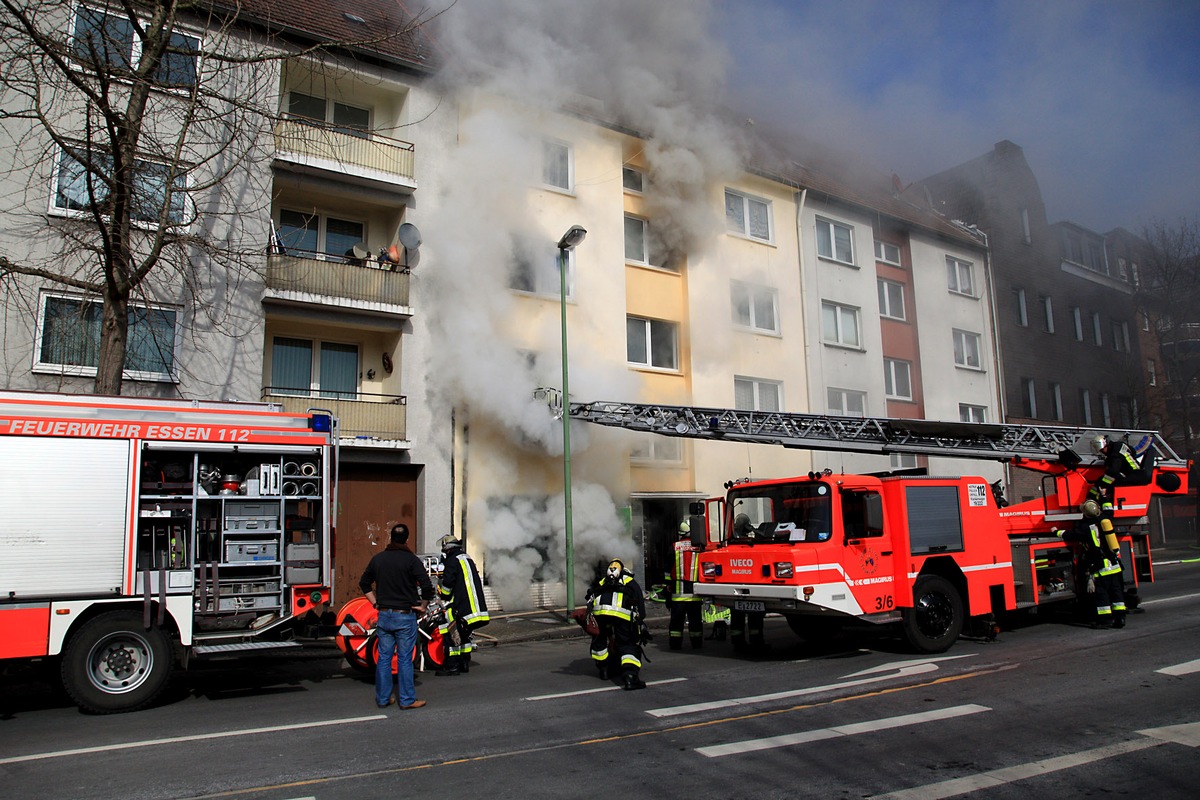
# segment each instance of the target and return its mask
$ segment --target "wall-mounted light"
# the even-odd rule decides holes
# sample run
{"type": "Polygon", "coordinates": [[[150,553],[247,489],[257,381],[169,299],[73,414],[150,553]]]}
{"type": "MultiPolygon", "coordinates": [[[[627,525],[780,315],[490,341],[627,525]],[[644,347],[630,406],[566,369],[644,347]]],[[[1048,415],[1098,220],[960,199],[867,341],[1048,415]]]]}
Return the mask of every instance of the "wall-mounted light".
{"type": "Polygon", "coordinates": [[[366,375],[368,380],[371,380],[375,378],[376,373],[374,369],[368,369],[366,375]]]}

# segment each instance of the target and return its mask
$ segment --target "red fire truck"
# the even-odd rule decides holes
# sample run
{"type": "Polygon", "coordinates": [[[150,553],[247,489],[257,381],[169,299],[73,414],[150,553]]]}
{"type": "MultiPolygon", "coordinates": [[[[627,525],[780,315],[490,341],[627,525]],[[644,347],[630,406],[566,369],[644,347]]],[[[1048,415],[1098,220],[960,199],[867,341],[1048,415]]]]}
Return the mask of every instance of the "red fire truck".
{"type": "Polygon", "coordinates": [[[1078,598],[1086,582],[1071,548],[1052,532],[1078,523],[1090,485],[1104,473],[1104,463],[1088,446],[1093,435],[1126,438],[1140,455],[1144,484],[1116,489],[1114,522],[1118,529],[1127,587],[1153,578],[1146,520],[1152,497],[1187,493],[1187,466],[1155,432],[1088,430],[1066,427],[825,416],[599,402],[570,406],[571,417],[595,423],[682,437],[772,444],[803,449],[918,454],[999,460],[1042,474],[1042,498],[1010,506],[997,486],[978,476],[937,477],[903,472],[875,475],[836,474],[827,469],[788,479],[729,482],[727,495],[697,505],[698,527],[709,532],[696,591],[738,611],[781,613],[795,632],[809,639],[827,638],[851,621],[901,624],[908,642],[920,652],[939,653],[950,647],[969,620],[991,622],[996,613],[1078,598]]]}
{"type": "Polygon", "coordinates": [[[174,664],[191,658],[297,645],[294,636],[300,625],[325,611],[332,595],[331,561],[336,459],[336,422],[330,412],[286,413],[274,404],[186,401],[0,391],[0,668],[19,659],[56,659],[65,689],[82,709],[100,714],[146,707],[164,689],[174,664]]]}

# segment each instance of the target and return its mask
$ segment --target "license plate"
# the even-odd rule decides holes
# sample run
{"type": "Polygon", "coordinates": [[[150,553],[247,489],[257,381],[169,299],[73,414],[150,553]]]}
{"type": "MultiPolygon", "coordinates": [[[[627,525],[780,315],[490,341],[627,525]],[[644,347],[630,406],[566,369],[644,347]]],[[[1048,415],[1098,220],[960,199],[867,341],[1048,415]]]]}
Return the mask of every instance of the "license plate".
{"type": "Polygon", "coordinates": [[[765,612],[765,602],[759,601],[735,600],[733,606],[734,610],[749,612],[765,612]]]}

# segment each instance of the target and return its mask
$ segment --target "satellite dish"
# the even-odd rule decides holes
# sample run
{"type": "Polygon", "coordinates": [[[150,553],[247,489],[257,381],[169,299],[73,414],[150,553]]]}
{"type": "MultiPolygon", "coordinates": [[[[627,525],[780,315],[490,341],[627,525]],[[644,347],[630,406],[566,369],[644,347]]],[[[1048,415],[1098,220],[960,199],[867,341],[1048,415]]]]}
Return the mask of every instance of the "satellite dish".
{"type": "Polygon", "coordinates": [[[397,237],[400,243],[409,251],[414,251],[418,249],[422,242],[419,230],[416,226],[410,223],[403,223],[398,230],[397,237]]]}
{"type": "Polygon", "coordinates": [[[402,263],[402,267],[411,268],[416,267],[420,260],[420,253],[418,249],[413,249],[405,248],[402,263]]]}

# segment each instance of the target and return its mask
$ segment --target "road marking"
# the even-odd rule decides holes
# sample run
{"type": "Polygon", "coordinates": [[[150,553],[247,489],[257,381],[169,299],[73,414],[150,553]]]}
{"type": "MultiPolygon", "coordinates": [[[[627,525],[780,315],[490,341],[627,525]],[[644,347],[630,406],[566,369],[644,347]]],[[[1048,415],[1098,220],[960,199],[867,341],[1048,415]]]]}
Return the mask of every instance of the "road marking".
{"type": "Polygon", "coordinates": [[[387,715],[377,714],[368,716],[238,730],[120,743],[93,747],[56,751],[4,758],[0,758],[0,764],[18,763],[76,755],[96,753],[223,738],[329,726],[387,719],[387,715]]]}
{"type": "Polygon", "coordinates": [[[1105,759],[1158,746],[1165,742],[1149,739],[1128,741],[1081,752],[1016,766],[886,794],[873,796],[870,800],[935,800],[964,794],[1054,772],[1077,767],[1105,759]]]}
{"type": "Polygon", "coordinates": [[[937,662],[967,657],[971,654],[894,662],[870,668],[844,677],[857,680],[846,680],[836,683],[760,695],[735,698],[646,710],[647,714],[660,718],[793,698],[865,685],[924,673],[938,670],[937,662]],[[896,670],[893,674],[882,675],[876,674],[888,670],[896,670]]]}
{"type": "Polygon", "coordinates": [[[1191,661],[1162,668],[1155,672],[1170,675],[1179,676],[1200,671],[1200,659],[1191,661]]]}
{"type": "Polygon", "coordinates": [[[1157,739],[1185,745],[1191,747],[1200,747],[1200,723],[1190,723],[1136,731],[1140,734],[1157,739]]]}
{"type": "MultiPolygon", "coordinates": [[[[609,685],[609,686],[552,694],[526,697],[525,700],[530,701],[544,700],[586,695],[620,690],[624,692],[623,687],[616,685],[609,685]]],[[[647,687],[677,682],[685,681],[688,679],[681,677],[647,682],[647,687]]]]}
{"type": "Polygon", "coordinates": [[[932,722],[989,711],[990,708],[974,704],[948,708],[828,728],[699,748],[695,751],[709,758],[746,753],[799,744],[932,722]]]}
{"type": "Polygon", "coordinates": [[[1164,603],[1168,603],[1191,599],[1200,598],[1200,593],[1194,593],[1192,594],[1159,598],[1148,600],[1144,600],[1139,603],[1140,606],[1153,605],[1164,603]]]}

